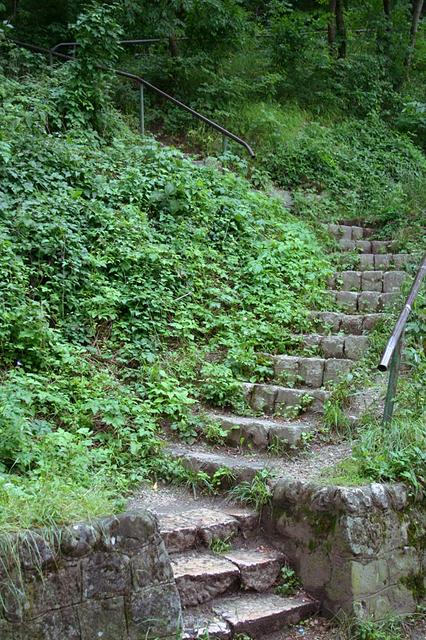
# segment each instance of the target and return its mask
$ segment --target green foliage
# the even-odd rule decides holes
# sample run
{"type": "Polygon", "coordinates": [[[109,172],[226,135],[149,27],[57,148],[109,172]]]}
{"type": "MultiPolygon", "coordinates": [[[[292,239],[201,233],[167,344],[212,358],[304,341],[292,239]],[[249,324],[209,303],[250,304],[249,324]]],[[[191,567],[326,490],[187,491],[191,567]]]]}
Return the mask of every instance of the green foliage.
{"type": "Polygon", "coordinates": [[[73,28],[75,40],[78,44],[76,55],[76,60],[63,67],[62,80],[66,85],[60,99],[60,108],[68,124],[75,127],[82,127],[90,125],[101,132],[105,127],[105,112],[109,105],[109,95],[110,75],[107,71],[99,69],[99,65],[106,67],[113,67],[118,60],[120,49],[119,41],[123,34],[122,29],[117,20],[119,13],[120,5],[116,2],[108,4],[94,2],[89,4],[85,12],[80,14],[73,28]]]}
{"type": "MultiPolygon", "coordinates": [[[[228,469],[209,477],[191,476],[162,457],[158,436],[164,426],[189,442],[205,428],[220,442],[226,435],[209,425],[193,406],[200,401],[244,409],[240,381],[250,375],[268,376],[268,365],[255,355],[259,347],[277,350],[286,342],[290,326],[306,326],[309,305],[318,302],[330,268],[312,232],[283,209],[278,202],[252,190],[249,183],[230,172],[196,166],[177,152],[133,136],[117,116],[108,115],[116,136],[107,142],[91,129],[62,131],[59,84],[63,68],[50,70],[33,56],[10,49],[8,54],[16,74],[30,68],[33,75],[18,83],[12,78],[0,77],[2,101],[0,124],[0,197],[2,214],[0,228],[0,305],[1,423],[0,470],[11,495],[21,492],[22,522],[29,524],[30,503],[43,489],[57,492],[44,498],[41,512],[34,510],[34,523],[86,515],[94,501],[81,497],[93,485],[100,504],[115,508],[112,498],[143,478],[162,476],[213,492],[233,481],[228,469]],[[68,508],[60,514],[56,480],[61,476],[68,508]],[[35,59],[41,75],[34,81],[35,59]]],[[[7,494],[3,496],[5,524],[19,526],[19,513],[12,516],[7,494]]],[[[96,11],[83,24],[92,24],[96,11]]]]}
{"type": "Polygon", "coordinates": [[[226,553],[230,550],[232,546],[230,542],[230,536],[225,539],[217,538],[213,537],[209,543],[209,547],[212,552],[216,554],[221,554],[226,553]]]}
{"type": "Polygon", "coordinates": [[[263,508],[271,502],[272,496],[270,481],[274,475],[267,469],[263,469],[257,472],[251,481],[244,481],[232,488],[229,493],[230,498],[255,507],[257,511],[261,514],[263,508]]]}
{"type": "Polygon", "coordinates": [[[277,594],[284,597],[288,597],[294,595],[300,589],[301,585],[297,575],[295,571],[289,566],[286,565],[281,568],[280,572],[279,583],[275,590],[277,594]]]}
{"type": "Polygon", "coordinates": [[[364,621],[358,621],[350,625],[347,631],[348,636],[352,640],[402,640],[401,627],[401,621],[395,620],[386,620],[379,622],[371,620],[366,620],[364,621]]]}

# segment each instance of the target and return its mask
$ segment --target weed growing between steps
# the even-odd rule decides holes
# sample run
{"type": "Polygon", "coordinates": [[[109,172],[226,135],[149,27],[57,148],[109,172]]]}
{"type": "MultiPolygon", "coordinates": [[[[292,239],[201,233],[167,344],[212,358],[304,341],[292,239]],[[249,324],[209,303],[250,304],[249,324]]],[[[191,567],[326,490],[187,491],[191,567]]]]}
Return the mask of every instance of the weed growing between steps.
{"type": "Polygon", "coordinates": [[[285,565],[280,569],[279,583],[275,590],[277,594],[284,597],[288,597],[296,594],[301,587],[301,583],[295,571],[290,567],[285,565]]]}
{"type": "Polygon", "coordinates": [[[261,517],[263,508],[270,504],[272,497],[271,479],[273,479],[273,474],[267,469],[263,469],[257,472],[251,481],[243,481],[234,487],[229,492],[229,497],[234,500],[254,507],[261,517]]]}

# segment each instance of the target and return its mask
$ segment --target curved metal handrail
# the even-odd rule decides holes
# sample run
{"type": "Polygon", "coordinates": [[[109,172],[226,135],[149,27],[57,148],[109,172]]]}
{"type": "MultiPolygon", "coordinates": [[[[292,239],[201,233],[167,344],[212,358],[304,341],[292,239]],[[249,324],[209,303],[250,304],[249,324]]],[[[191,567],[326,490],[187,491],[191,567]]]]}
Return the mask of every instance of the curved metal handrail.
{"type": "Polygon", "coordinates": [[[401,355],[402,341],[407,321],[412,310],[413,304],[419,292],[423,281],[426,275],[426,254],[425,254],[416,275],[405,304],[399,316],[382,356],[378,369],[383,372],[389,371],[389,378],[384,411],[384,422],[387,423],[391,420],[393,412],[401,355]]]}
{"type": "MultiPolygon", "coordinates": [[[[189,113],[194,117],[207,124],[207,125],[221,133],[224,138],[228,138],[245,148],[251,157],[255,158],[255,153],[249,144],[239,137],[212,120],[208,118],[149,82],[142,77],[124,70],[110,68],[103,65],[95,65],[101,70],[115,73],[117,75],[129,79],[138,83],[141,89],[141,129],[144,134],[143,86],[145,87],[189,113]]],[[[17,40],[11,40],[17,45],[30,50],[48,55],[58,57],[65,60],[74,60],[73,56],[65,54],[49,49],[17,40]]],[[[66,43],[59,43],[65,45],[66,43]]],[[[68,43],[70,45],[74,43],[68,43]]]]}

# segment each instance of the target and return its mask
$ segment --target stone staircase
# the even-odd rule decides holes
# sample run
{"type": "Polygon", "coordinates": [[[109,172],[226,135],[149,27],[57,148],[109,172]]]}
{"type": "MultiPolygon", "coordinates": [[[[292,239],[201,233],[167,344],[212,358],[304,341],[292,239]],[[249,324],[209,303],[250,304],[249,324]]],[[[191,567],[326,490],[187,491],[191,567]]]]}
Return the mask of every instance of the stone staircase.
{"type": "MultiPolygon", "coordinates": [[[[315,334],[294,336],[297,353],[290,355],[264,355],[271,363],[274,377],[269,383],[243,383],[245,398],[254,415],[249,417],[214,411],[209,414],[226,432],[226,446],[218,449],[203,444],[188,446],[177,443],[168,447],[168,452],[193,471],[204,471],[211,474],[223,467],[231,471],[233,484],[252,480],[258,471],[269,469],[276,478],[293,476],[293,467],[278,449],[295,446],[308,434],[319,428],[325,403],[330,394],[328,386],[353,369],[368,350],[368,334],[399,295],[401,287],[407,276],[404,267],[413,259],[412,255],[393,253],[392,242],[371,240],[373,229],[346,225],[328,225],[328,231],[336,239],[339,250],[336,263],[345,264],[346,252],[357,252],[351,258],[352,269],[341,268],[329,282],[330,311],[312,312],[315,334]]],[[[184,609],[185,637],[189,639],[207,636],[214,638],[229,638],[236,634],[246,634],[255,638],[284,628],[317,612],[319,604],[302,592],[290,598],[281,598],[274,589],[286,558],[266,543],[259,521],[254,513],[222,506],[218,508],[196,509],[159,515],[161,533],[171,557],[174,574],[184,609]],[[214,553],[214,540],[222,540],[233,545],[220,554],[214,553]]],[[[334,461],[328,455],[328,464],[334,461]]]]}
{"type": "Polygon", "coordinates": [[[192,509],[186,504],[179,505],[179,511],[158,513],[160,532],[170,557],[174,575],[183,608],[184,638],[189,640],[202,637],[226,639],[238,634],[245,634],[255,638],[267,632],[277,631],[315,613],[318,609],[318,603],[301,591],[293,597],[282,597],[276,594],[274,589],[285,561],[284,555],[265,544],[260,527],[258,515],[252,511],[229,506],[214,506],[192,509]],[[214,550],[221,544],[223,549],[220,553],[214,550]]]}

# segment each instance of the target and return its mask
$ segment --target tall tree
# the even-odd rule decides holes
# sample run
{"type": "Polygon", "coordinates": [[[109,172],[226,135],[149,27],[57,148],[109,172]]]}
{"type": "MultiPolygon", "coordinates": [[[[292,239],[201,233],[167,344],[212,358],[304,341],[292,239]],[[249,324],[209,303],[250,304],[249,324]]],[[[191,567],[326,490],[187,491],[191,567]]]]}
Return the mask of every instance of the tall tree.
{"type": "Polygon", "coordinates": [[[336,0],[335,5],[336,27],[336,31],[338,43],[338,58],[345,58],[347,51],[347,40],[345,20],[344,13],[344,0],[336,0]]]}
{"type": "Polygon", "coordinates": [[[392,7],[391,4],[391,0],[383,0],[384,24],[384,30],[380,29],[378,35],[378,45],[379,51],[381,50],[388,56],[390,51],[391,35],[392,28],[391,11],[392,7]]]}
{"type": "Polygon", "coordinates": [[[391,0],[383,0],[383,8],[385,16],[385,17],[389,19],[391,15],[391,0]]]}
{"type": "Polygon", "coordinates": [[[411,62],[416,42],[417,33],[422,12],[424,3],[424,0],[412,0],[411,21],[410,36],[409,45],[405,62],[407,67],[411,66],[411,62]]]}
{"type": "Polygon", "coordinates": [[[329,0],[329,9],[328,30],[327,28],[328,36],[328,43],[331,50],[333,50],[335,42],[336,36],[335,11],[336,13],[336,0],[329,0]]]}

